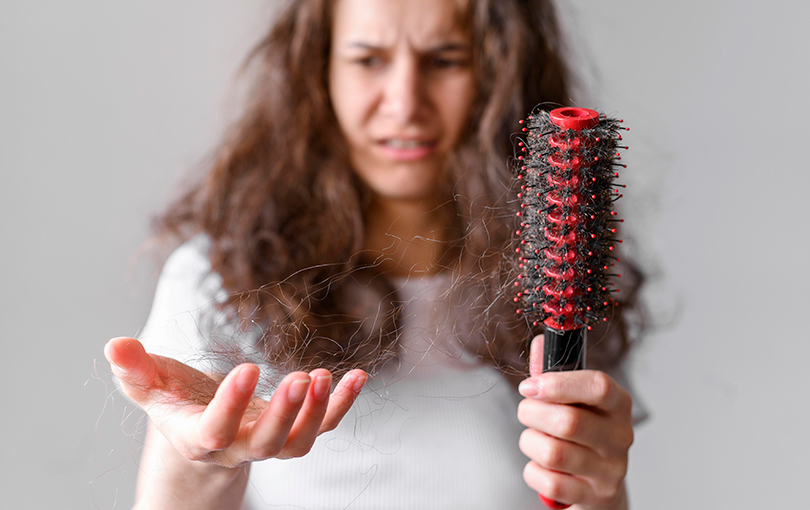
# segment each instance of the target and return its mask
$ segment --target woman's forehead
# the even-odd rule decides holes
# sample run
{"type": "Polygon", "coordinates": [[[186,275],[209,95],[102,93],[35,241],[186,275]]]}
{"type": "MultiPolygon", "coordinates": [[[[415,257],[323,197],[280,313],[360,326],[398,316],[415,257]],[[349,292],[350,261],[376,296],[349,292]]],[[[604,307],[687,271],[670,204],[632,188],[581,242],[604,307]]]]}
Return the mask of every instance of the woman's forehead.
{"type": "Polygon", "coordinates": [[[462,43],[465,39],[466,32],[460,23],[459,3],[467,3],[457,0],[336,0],[334,16],[333,38],[336,44],[349,46],[357,44],[383,48],[392,47],[403,41],[419,50],[428,50],[445,45],[449,42],[462,43]]]}

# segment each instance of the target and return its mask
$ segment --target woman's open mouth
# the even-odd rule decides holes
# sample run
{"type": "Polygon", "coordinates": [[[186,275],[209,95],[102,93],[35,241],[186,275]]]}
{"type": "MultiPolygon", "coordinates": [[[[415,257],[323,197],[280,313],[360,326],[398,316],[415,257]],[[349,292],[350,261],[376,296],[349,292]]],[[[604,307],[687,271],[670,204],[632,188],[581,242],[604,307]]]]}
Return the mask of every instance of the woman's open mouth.
{"type": "Polygon", "coordinates": [[[404,138],[390,138],[379,141],[378,144],[382,151],[388,158],[398,161],[412,161],[421,159],[427,157],[435,150],[436,144],[435,140],[408,139],[404,138]]]}

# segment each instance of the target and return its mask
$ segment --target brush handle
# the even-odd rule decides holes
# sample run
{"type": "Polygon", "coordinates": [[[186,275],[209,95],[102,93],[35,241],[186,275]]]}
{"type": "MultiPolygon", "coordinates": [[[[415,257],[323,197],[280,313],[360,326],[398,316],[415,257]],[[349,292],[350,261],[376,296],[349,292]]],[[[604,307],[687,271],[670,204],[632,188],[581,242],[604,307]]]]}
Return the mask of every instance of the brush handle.
{"type": "MultiPolygon", "coordinates": [[[[587,328],[582,328],[566,331],[556,330],[546,327],[544,333],[544,343],[542,365],[542,372],[579,370],[584,369],[586,360],[587,328]]],[[[567,509],[570,505],[557,502],[539,494],[540,500],[548,507],[556,510],[567,509]]]]}
{"type": "Polygon", "coordinates": [[[585,368],[586,356],[586,346],[587,328],[582,328],[566,331],[561,331],[546,327],[544,333],[544,342],[542,372],[561,371],[580,370],[585,368]]]}

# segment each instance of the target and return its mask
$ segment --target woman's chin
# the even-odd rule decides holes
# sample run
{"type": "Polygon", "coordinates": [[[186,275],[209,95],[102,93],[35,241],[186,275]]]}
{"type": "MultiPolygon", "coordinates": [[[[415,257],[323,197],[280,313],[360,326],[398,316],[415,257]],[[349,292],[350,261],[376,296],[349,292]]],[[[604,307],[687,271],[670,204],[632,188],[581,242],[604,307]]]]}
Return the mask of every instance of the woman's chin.
{"type": "Polygon", "coordinates": [[[377,189],[373,190],[376,200],[395,202],[423,202],[427,201],[434,202],[436,197],[435,187],[431,187],[427,189],[377,189]]]}
{"type": "Polygon", "coordinates": [[[403,201],[414,201],[433,200],[437,195],[437,184],[436,173],[432,171],[430,172],[397,172],[396,178],[389,174],[386,179],[365,179],[366,183],[377,198],[381,199],[403,201]]]}

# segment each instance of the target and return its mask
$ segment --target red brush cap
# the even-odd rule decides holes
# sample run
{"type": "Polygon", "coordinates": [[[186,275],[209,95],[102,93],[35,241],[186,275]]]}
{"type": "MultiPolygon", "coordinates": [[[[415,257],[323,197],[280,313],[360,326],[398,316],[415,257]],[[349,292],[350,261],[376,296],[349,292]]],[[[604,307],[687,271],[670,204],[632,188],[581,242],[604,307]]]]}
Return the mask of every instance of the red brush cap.
{"type": "Polygon", "coordinates": [[[599,115],[596,111],[589,109],[573,107],[565,107],[552,110],[549,114],[549,119],[556,125],[562,129],[566,129],[579,131],[579,130],[592,128],[598,125],[599,119],[599,115]]]}

